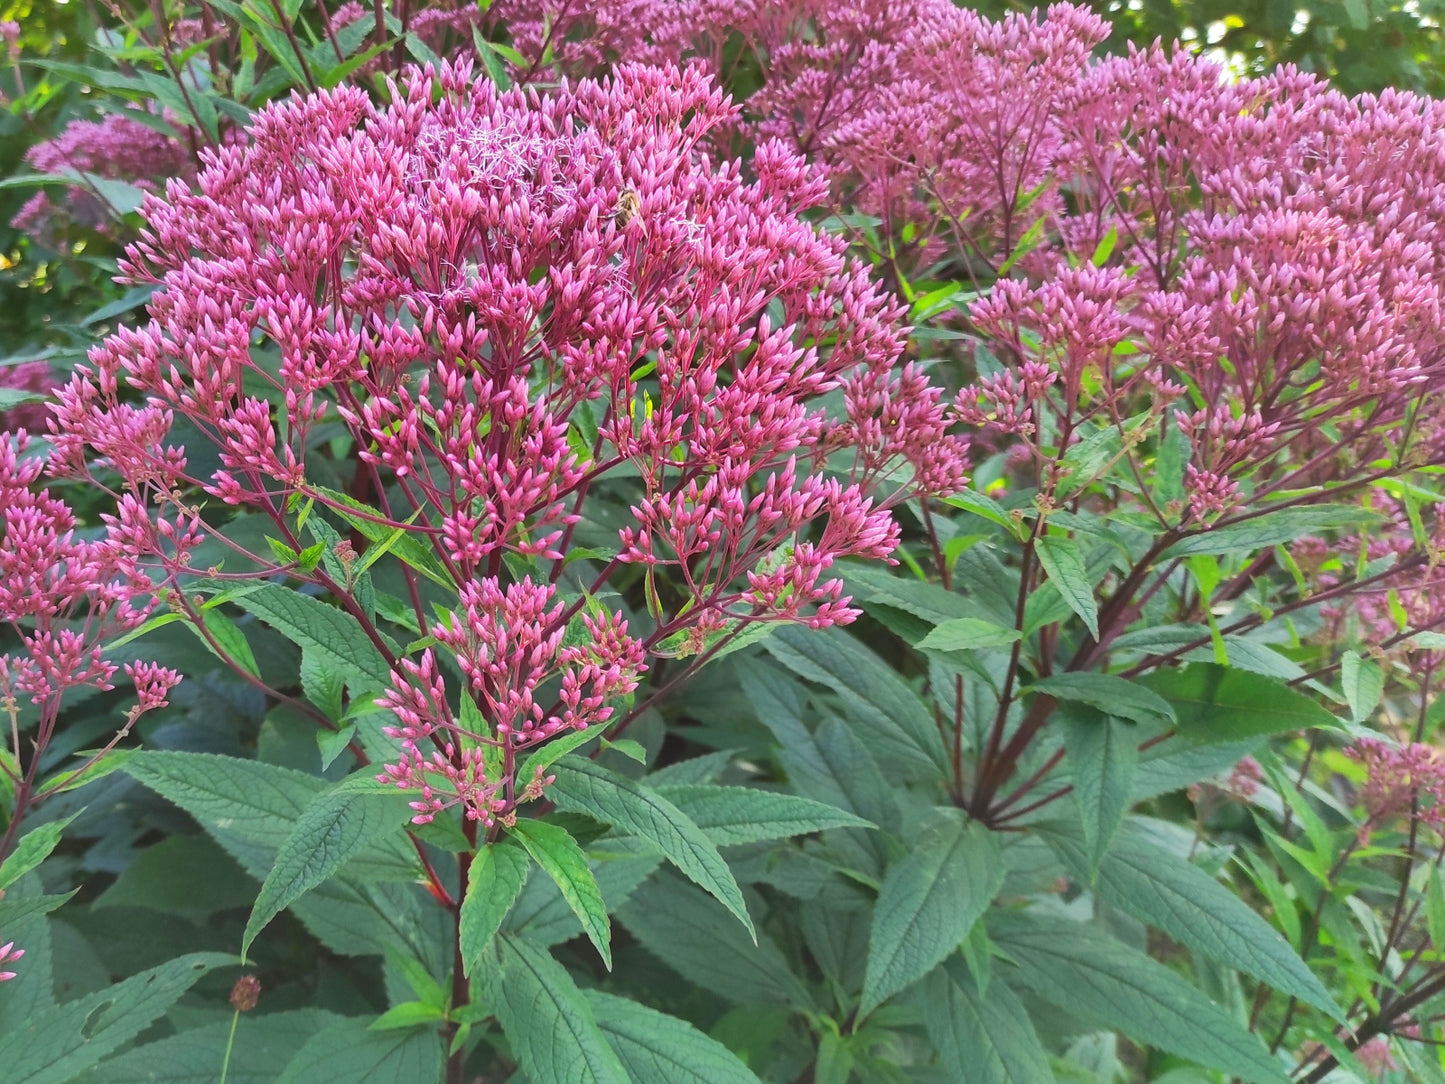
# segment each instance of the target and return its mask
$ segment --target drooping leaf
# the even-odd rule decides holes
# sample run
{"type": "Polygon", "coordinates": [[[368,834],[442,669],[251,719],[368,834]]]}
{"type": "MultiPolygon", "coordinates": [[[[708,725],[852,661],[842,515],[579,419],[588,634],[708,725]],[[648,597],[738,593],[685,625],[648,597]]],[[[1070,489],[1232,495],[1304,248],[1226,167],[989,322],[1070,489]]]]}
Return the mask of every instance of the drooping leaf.
{"type": "Polygon", "coordinates": [[[712,842],[720,846],[779,839],[840,827],[871,828],[871,823],[836,807],[798,796],[746,787],[693,784],[660,786],[656,791],[680,809],[705,832],[712,842]]]}
{"type": "MultiPolygon", "coordinates": [[[[1149,924],[1205,956],[1250,975],[1340,1019],[1340,1010],[1320,981],[1291,948],[1284,938],[1236,895],[1198,867],[1150,843],[1138,830],[1126,827],[1098,868],[1093,892],[1107,903],[1149,924]]],[[[1086,856],[1077,839],[1051,832],[1045,837],[1062,859],[1078,873],[1084,872],[1086,856]]]]}
{"type": "Polygon", "coordinates": [[[958,948],[989,905],[1001,885],[1006,871],[993,836],[981,824],[953,819],[916,841],[909,853],[889,867],[880,890],[871,928],[867,966],[859,1015],[864,1017],[883,1001],[917,981],[958,948]]]}
{"type": "Polygon", "coordinates": [[[1008,973],[1036,996],[1090,1023],[1121,1032],[1138,1041],[1257,1084],[1288,1084],[1282,1066],[1267,1053],[1261,1041],[1179,975],[1140,952],[1081,923],[1029,915],[990,923],[991,936],[1012,965],[1008,973]]]}
{"type": "Polygon", "coordinates": [[[1074,777],[1074,796],[1080,810],[1087,864],[1086,880],[1091,880],[1129,808],[1137,759],[1137,740],[1131,726],[1092,709],[1070,704],[1067,710],[1060,710],[1068,763],[1074,777]]]}
{"type": "Polygon", "coordinates": [[[675,806],[652,789],[584,759],[573,757],[558,765],[557,778],[547,792],[559,808],[579,812],[646,840],[689,878],[720,901],[756,936],[740,889],[729,867],[702,830],[675,806]]]}
{"type": "Polygon", "coordinates": [[[350,785],[359,777],[353,777],[320,795],[304,810],[278,851],[277,858],[261,889],[243,935],[242,954],[246,953],[257,934],[284,908],[334,875],[346,862],[367,847],[391,833],[399,831],[408,814],[395,792],[380,794],[350,785]]]}
{"type": "Polygon", "coordinates": [[[1047,1058],[1027,1011],[1016,994],[1000,981],[991,983],[986,994],[980,992],[972,976],[960,961],[952,958],[929,974],[918,1002],[922,1009],[923,1022],[949,1080],[962,1084],[1048,1084],[1054,1079],[1047,1058]]]}
{"type": "Polygon", "coordinates": [[[1035,551],[1045,572],[1074,613],[1082,620],[1094,639],[1098,639],[1098,608],[1085,563],[1076,541],[1068,537],[1045,534],[1038,538],[1035,551]]]}
{"type": "Polygon", "coordinates": [[[533,1084],[630,1084],[627,1072],[596,1022],[591,1007],[566,970],[544,950],[505,933],[496,940],[500,965],[489,981],[489,997],[518,1064],[522,1066],[533,1084]]]}
{"type": "Polygon", "coordinates": [[[0,1060],[6,1084],[65,1084],[78,1079],[102,1058],[149,1026],[210,970],[236,962],[233,957],[214,953],[198,953],[178,958],[138,974],[108,988],[42,1012],[0,1036],[0,1060]]]}
{"type": "Polygon", "coordinates": [[[590,989],[584,993],[597,1022],[634,1084],[759,1084],[757,1076],[726,1047],[683,1020],[646,1007],[630,1000],[590,989]]]}
{"type": "Polygon", "coordinates": [[[467,889],[459,914],[459,946],[464,969],[470,975],[521,892],[526,880],[530,864],[528,855],[514,845],[504,842],[481,846],[472,858],[468,873],[467,889]]]}
{"type": "Polygon", "coordinates": [[[569,833],[561,827],[541,820],[518,820],[512,829],[512,834],[556,885],[601,956],[607,969],[611,971],[610,928],[606,904],[581,848],[569,833]]]}
{"type": "Polygon", "coordinates": [[[435,1029],[392,1030],[374,1031],[369,1029],[367,1019],[346,1018],[313,1035],[288,1063],[276,1084],[310,1084],[315,1081],[330,1081],[360,1084],[430,1084],[441,1079],[444,1059],[441,1041],[435,1029]]]}

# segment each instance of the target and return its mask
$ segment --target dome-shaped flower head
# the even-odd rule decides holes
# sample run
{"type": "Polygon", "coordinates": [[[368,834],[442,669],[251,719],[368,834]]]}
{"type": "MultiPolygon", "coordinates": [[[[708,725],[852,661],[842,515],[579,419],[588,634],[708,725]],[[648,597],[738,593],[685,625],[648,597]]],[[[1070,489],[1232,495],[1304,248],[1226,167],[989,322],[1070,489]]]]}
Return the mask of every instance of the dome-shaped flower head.
{"type": "MultiPolygon", "coordinates": [[[[701,73],[628,66],[606,81],[502,93],[460,65],[409,73],[384,106],[347,87],[274,106],[257,116],[248,146],[223,149],[208,161],[193,192],[177,184],[143,209],[149,226],[123,266],[132,280],[158,284],[146,327],[116,333],[62,393],[54,439],[58,460],[77,471],[98,457],[119,470],[134,493],[182,517],[215,515],[173,496],[191,487],[283,522],[293,495],[339,508],[329,481],[339,468],[357,474],[379,520],[407,526],[455,589],[456,608],[433,634],[462,661],[493,739],[520,745],[610,717],[606,697],[630,692],[653,646],[697,629],[713,632],[754,620],[842,621],[854,615],[827,570],[839,556],[885,557],[897,541],[889,504],[961,484],[964,451],[935,388],[900,367],[899,313],[833,240],[800,217],[825,191],[800,160],[773,144],[760,148],[750,168],[710,160],[700,147],[733,110],[701,73]],[[599,494],[614,502],[615,554],[593,587],[630,565],[647,582],[648,638],[616,613],[590,612],[587,651],[559,635],[590,601],[557,585],[575,526],[599,494]],[[205,474],[172,428],[177,415],[204,438],[205,474]],[[330,462],[338,423],[358,463],[330,462]],[[884,425],[864,415],[888,401],[884,425]],[[651,587],[670,576],[666,600],[651,587]]],[[[456,730],[429,661],[394,666],[408,742],[456,730]]],[[[494,810],[479,768],[460,747],[440,756],[464,773],[478,812],[494,810]]]]}

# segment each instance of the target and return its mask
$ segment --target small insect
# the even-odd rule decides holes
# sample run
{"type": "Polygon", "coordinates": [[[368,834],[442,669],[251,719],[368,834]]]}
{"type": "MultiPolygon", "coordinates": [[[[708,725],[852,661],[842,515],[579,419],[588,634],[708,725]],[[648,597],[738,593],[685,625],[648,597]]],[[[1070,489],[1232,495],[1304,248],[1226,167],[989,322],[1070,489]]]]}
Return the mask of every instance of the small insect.
{"type": "Polygon", "coordinates": [[[625,228],[634,219],[641,209],[641,203],[640,198],[634,190],[627,189],[620,194],[614,216],[614,221],[619,229],[625,228]]]}

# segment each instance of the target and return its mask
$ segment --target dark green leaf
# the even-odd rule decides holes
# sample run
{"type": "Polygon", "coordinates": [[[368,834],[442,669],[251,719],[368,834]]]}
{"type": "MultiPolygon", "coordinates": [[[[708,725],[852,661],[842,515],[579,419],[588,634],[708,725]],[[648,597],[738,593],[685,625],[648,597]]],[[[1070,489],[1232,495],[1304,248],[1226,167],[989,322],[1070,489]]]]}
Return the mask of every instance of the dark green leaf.
{"type": "Polygon", "coordinates": [[[0,1066],[4,1066],[4,1084],[64,1084],[77,1079],[114,1049],[132,1038],[158,1018],[211,969],[235,963],[234,958],[210,952],[180,957],[108,988],[42,1012],[0,1037],[0,1066]]]}
{"type": "Polygon", "coordinates": [[[981,619],[967,617],[948,620],[938,625],[915,645],[919,648],[942,651],[972,650],[1009,645],[1020,638],[1021,634],[1016,629],[1006,628],[981,619]]]}
{"type": "Polygon", "coordinates": [[[459,919],[459,945],[465,971],[470,975],[520,893],[527,877],[530,864],[528,856],[519,848],[504,842],[480,847],[472,859],[468,874],[467,890],[461,907],[459,919]]]}
{"type": "Polygon", "coordinates": [[[1232,742],[1314,727],[1339,728],[1339,721],[1312,699],[1276,680],[1253,673],[1206,663],[1195,663],[1181,668],[1156,672],[1139,680],[1170,702],[1177,716],[1177,733],[1196,743],[1232,742]]]}
{"type": "Polygon", "coordinates": [[[1028,692],[1048,695],[1060,700],[1085,704],[1111,716],[1146,723],[1174,720],[1176,710],[1152,688],[1114,675],[1080,671],[1063,673],[1036,681],[1029,686],[1028,692]]]}
{"type": "MultiPolygon", "coordinates": [[[[136,1047],[95,1067],[84,1078],[86,1084],[216,1084],[231,1030],[229,1021],[190,1029],[170,1037],[136,1047]]],[[[275,1084],[289,1063],[312,1036],[341,1019],[333,1014],[311,1008],[285,1012],[242,1015],[237,1023],[225,1084],[275,1084]]]]}
{"type": "Polygon", "coordinates": [[[867,828],[874,827],[871,823],[836,807],[793,795],[744,787],[700,784],[661,786],[656,791],[675,805],[707,834],[710,840],[720,846],[779,839],[840,827],[867,828]]]}
{"type": "Polygon", "coordinates": [[[739,1005],[780,1004],[811,1010],[812,1000],[775,943],[764,934],[754,945],[720,905],[676,876],[664,873],[649,880],[633,894],[618,916],[630,932],[649,952],[688,980],[739,1005]]]}
{"type": "Polygon", "coordinates": [[[1309,506],[1281,509],[1237,524],[1215,527],[1187,537],[1174,544],[1159,557],[1161,561],[1196,555],[1224,555],[1250,553],[1272,546],[1339,528],[1357,527],[1377,521],[1377,515],[1359,506],[1309,506]]]}
{"type": "Polygon", "coordinates": [[[1027,1012],[1017,995],[1001,982],[991,983],[986,996],[980,992],[970,973],[956,960],[950,960],[930,973],[919,998],[924,1024],[949,1080],[961,1084],[1046,1084],[1054,1079],[1046,1055],[1027,1012]]]}
{"type": "Polygon", "coordinates": [[[573,757],[558,766],[557,779],[547,792],[558,807],[586,815],[646,840],[688,877],[720,901],[756,936],[739,885],[714,845],[701,830],[674,805],[647,786],[628,779],[586,760],[573,757]]]}
{"type": "MultiPolygon", "coordinates": [[[[408,816],[393,789],[383,794],[351,785],[359,777],[352,777],[317,797],[300,816],[278,852],[274,866],[266,878],[245,929],[242,946],[244,956],[255,937],[281,910],[334,875],[341,866],[368,846],[399,829],[408,816]]],[[[374,782],[363,775],[363,782],[374,782]]]]}
{"type": "Polygon", "coordinates": [[[1099,635],[1097,603],[1084,561],[1076,541],[1063,536],[1044,535],[1037,539],[1036,553],[1045,572],[1074,613],[1082,620],[1096,641],[1099,635]]]}
{"type": "Polygon", "coordinates": [[[556,885],[601,956],[607,969],[611,971],[610,930],[606,904],[581,848],[565,828],[538,820],[518,820],[512,829],[512,834],[556,885]]]}
{"type": "Polygon", "coordinates": [[[859,1015],[863,1017],[888,998],[917,981],[957,949],[989,905],[1004,880],[1005,869],[992,834],[980,824],[954,819],[915,842],[908,854],[890,866],[881,887],[871,929],[868,960],[859,1015]]]}
{"type": "Polygon", "coordinates": [[[1074,777],[1074,794],[1080,810],[1087,861],[1086,881],[1091,879],[1129,807],[1137,758],[1137,739],[1130,725],[1088,708],[1071,705],[1060,717],[1064,732],[1068,763],[1074,777]]]}
{"type": "Polygon", "coordinates": [[[600,1027],[634,1084],[759,1084],[758,1077],[724,1046],[684,1021],[638,1004],[633,1001],[590,989],[584,994],[600,1027]]]}
{"type": "MultiPolygon", "coordinates": [[[[1320,982],[1279,933],[1227,888],[1196,866],[1148,842],[1137,830],[1125,829],[1099,867],[1093,891],[1105,901],[1210,958],[1245,973],[1340,1018],[1340,1010],[1320,982]]],[[[1052,833],[1046,837],[1059,855],[1080,874],[1086,857],[1076,840],[1052,833]]]]}
{"type": "Polygon", "coordinates": [[[274,628],[307,652],[314,652],[317,659],[342,674],[358,689],[382,690],[391,684],[390,666],[354,618],[341,610],[318,599],[269,582],[237,598],[236,603],[274,628]]]}
{"type": "Polygon", "coordinates": [[[435,1030],[389,1031],[371,1031],[366,1020],[351,1018],[334,1024],[314,1035],[288,1063],[276,1084],[312,1084],[318,1080],[349,1084],[430,1084],[441,1079],[444,1059],[440,1038],[435,1030]]]}
{"type": "Polygon", "coordinates": [[[792,671],[839,694],[859,724],[858,735],[876,755],[905,771],[939,774],[948,771],[948,759],[932,715],[920,697],[885,662],[855,639],[838,629],[819,631],[787,626],[765,641],[764,648],[792,671]]]}
{"type": "Polygon", "coordinates": [[[990,932],[1007,959],[1014,963],[1012,974],[1036,996],[1092,1024],[1119,1031],[1138,1041],[1257,1084],[1288,1084],[1282,1066],[1269,1055],[1260,1040],[1173,971],[1116,940],[1074,921],[1020,915],[1005,922],[990,922],[990,932]]]}
{"type": "Polygon", "coordinates": [[[589,1004],[566,971],[548,953],[519,938],[504,934],[497,939],[500,966],[491,977],[489,993],[498,1019],[512,1047],[514,1058],[524,1069],[533,1084],[630,1084],[627,1072],[599,1028],[589,1004]]]}

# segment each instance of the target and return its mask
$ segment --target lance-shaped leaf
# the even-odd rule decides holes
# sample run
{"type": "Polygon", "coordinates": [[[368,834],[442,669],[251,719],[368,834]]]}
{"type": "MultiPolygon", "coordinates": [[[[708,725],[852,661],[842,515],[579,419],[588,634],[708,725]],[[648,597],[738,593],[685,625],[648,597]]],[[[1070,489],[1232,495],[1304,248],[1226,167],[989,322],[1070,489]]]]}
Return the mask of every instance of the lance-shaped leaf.
{"type": "Polygon", "coordinates": [[[582,849],[566,830],[556,825],[537,820],[518,820],[511,832],[541,868],[553,881],[603,959],[607,969],[611,971],[610,929],[605,902],[582,849]]]}
{"type": "Polygon", "coordinates": [[[635,1084],[760,1084],[757,1076],[734,1054],[724,1046],[685,1021],[641,1005],[633,1001],[590,989],[584,994],[604,1035],[635,1084]]]}
{"type": "Polygon", "coordinates": [[[530,867],[529,857],[523,850],[508,842],[488,844],[478,849],[469,866],[467,889],[459,914],[459,946],[464,969],[468,974],[472,972],[522,890],[530,867]]]}
{"type": "Polygon", "coordinates": [[[525,1067],[532,1084],[630,1084],[629,1075],[599,1028],[589,1004],[568,973],[546,951],[505,933],[497,939],[498,968],[489,971],[489,996],[517,1062],[525,1067]]]}
{"type": "Polygon", "coordinates": [[[888,868],[873,915],[866,972],[859,1016],[865,1016],[884,1000],[921,978],[958,947],[987,908],[1002,883],[1006,872],[994,838],[982,825],[953,819],[916,842],[912,850],[888,868]]]}
{"type": "Polygon", "coordinates": [[[678,808],[651,788],[619,775],[588,760],[572,756],[559,763],[556,780],[547,793],[559,808],[581,813],[646,840],[683,873],[726,906],[757,939],[741,891],[730,869],[706,834],[678,808]]]}

